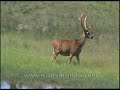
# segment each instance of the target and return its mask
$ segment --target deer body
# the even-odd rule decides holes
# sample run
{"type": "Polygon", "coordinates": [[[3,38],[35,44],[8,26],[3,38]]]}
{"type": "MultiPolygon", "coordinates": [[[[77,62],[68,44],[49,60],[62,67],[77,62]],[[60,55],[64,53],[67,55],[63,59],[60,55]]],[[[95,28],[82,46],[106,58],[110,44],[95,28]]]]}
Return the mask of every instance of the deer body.
{"type": "MultiPolygon", "coordinates": [[[[52,60],[55,59],[56,59],[57,55],[60,55],[58,54],[65,56],[70,56],[70,59],[68,63],[71,63],[72,57],[75,56],[76,56],[76,58],[79,64],[80,58],[79,60],[79,55],[81,52],[83,46],[84,46],[86,39],[87,38],[91,38],[91,39],[94,37],[91,37],[88,31],[88,29],[92,27],[88,26],[90,27],[88,28],[86,28],[86,25],[85,25],[83,26],[85,30],[84,31],[80,36],[80,39],[70,40],[64,40],[60,39],[52,41],[53,50],[54,52],[52,60]]],[[[85,22],[87,17],[83,20],[85,20],[84,23],[85,24],[87,23],[85,22]]],[[[80,20],[81,20],[83,14],[82,13],[80,20]]],[[[81,24],[82,26],[82,21],[81,24]]]]}
{"type": "Polygon", "coordinates": [[[85,37],[81,37],[83,38],[76,40],[78,39],[74,40],[54,40],[52,43],[54,50],[55,53],[58,53],[58,51],[61,55],[66,56],[70,56],[70,54],[73,54],[74,57],[77,53],[78,56],[79,54],[80,53],[83,46],[86,40],[86,38],[85,37]]]}

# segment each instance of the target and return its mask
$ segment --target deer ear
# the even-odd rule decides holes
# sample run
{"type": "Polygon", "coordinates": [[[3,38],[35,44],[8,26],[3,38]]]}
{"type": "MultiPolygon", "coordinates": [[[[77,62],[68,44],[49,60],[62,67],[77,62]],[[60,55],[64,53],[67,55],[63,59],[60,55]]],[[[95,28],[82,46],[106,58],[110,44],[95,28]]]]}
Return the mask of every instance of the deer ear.
{"type": "Polygon", "coordinates": [[[86,33],[89,34],[88,30],[86,33]]]}

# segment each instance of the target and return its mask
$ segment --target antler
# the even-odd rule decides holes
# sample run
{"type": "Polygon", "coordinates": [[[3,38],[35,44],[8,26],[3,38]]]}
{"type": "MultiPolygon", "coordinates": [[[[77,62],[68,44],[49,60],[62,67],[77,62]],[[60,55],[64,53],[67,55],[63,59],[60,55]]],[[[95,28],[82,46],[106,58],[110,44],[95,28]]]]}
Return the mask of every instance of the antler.
{"type": "MultiPolygon", "coordinates": [[[[81,26],[86,30],[88,30],[91,28],[90,24],[88,28],[87,29],[86,22],[87,16],[85,16],[84,20],[83,18],[84,22],[84,26],[82,23],[82,20],[81,20],[83,16],[84,12],[81,12],[81,15],[78,14],[78,18],[81,22],[81,26]]],[[[89,13],[88,14],[89,16],[89,13]]]]}
{"type": "Polygon", "coordinates": [[[91,28],[90,24],[88,28],[87,29],[86,24],[87,15],[84,19],[84,26],[85,30],[89,30],[91,28]]]}
{"type": "Polygon", "coordinates": [[[85,29],[83,25],[82,24],[82,20],[81,20],[84,13],[85,12],[81,12],[81,17],[78,13],[78,18],[81,22],[81,26],[85,29]]]}
{"type": "Polygon", "coordinates": [[[81,22],[82,15],[83,17],[84,12],[81,12],[81,16],[80,17],[78,13],[78,18],[81,22]]]}

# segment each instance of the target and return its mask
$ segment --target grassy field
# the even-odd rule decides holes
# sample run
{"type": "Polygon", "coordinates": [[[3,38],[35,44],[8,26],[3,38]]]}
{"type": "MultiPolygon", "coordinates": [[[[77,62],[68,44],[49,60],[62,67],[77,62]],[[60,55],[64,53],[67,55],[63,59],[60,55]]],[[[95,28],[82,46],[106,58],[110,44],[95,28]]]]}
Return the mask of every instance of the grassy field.
{"type": "Polygon", "coordinates": [[[92,1],[88,2],[83,1],[75,2],[72,1],[68,2],[58,1],[60,2],[1,2],[1,81],[11,81],[16,83],[19,82],[30,83],[34,87],[40,84],[37,83],[48,83],[56,85],[60,85],[66,88],[119,88],[119,2],[115,1],[110,2],[106,1],[100,2],[99,0],[98,2],[92,1]],[[51,42],[54,39],[59,38],[68,39],[72,39],[76,38],[79,39],[80,33],[83,31],[77,18],[77,14],[81,11],[90,12],[90,15],[88,19],[88,23],[92,24],[94,26],[91,30],[92,35],[93,33],[94,39],[92,40],[87,40],[80,56],[80,63],[78,66],[76,58],[73,58],[72,63],[68,64],[69,57],[58,56],[56,61],[51,62],[52,49],[51,42]],[[61,74],[65,76],[61,76],[63,77],[57,76],[61,74]],[[18,26],[22,23],[22,27],[18,26]]]}

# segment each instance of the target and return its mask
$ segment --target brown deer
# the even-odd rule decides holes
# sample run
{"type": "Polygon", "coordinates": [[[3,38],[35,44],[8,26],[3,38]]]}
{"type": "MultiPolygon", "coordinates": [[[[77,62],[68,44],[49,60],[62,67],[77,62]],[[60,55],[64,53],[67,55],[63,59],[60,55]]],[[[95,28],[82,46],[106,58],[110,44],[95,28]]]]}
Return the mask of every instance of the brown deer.
{"type": "Polygon", "coordinates": [[[80,36],[80,39],[74,40],[64,40],[60,39],[52,41],[52,44],[54,53],[52,58],[52,62],[55,58],[56,60],[56,57],[60,54],[64,56],[70,56],[70,61],[69,59],[68,63],[71,63],[71,61],[74,55],[75,57],[76,55],[76,58],[78,62],[79,65],[80,58],[79,60],[79,55],[81,52],[82,48],[84,45],[87,38],[92,39],[93,37],[93,35],[92,37],[88,31],[91,27],[90,24],[88,28],[86,26],[86,22],[87,16],[85,16],[85,18],[83,20],[84,21],[82,25],[82,18],[84,13],[85,12],[81,12],[81,16],[80,17],[78,13],[78,18],[81,22],[81,26],[83,27],[84,31],[80,36]]]}

